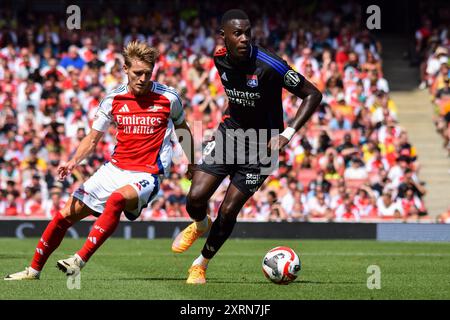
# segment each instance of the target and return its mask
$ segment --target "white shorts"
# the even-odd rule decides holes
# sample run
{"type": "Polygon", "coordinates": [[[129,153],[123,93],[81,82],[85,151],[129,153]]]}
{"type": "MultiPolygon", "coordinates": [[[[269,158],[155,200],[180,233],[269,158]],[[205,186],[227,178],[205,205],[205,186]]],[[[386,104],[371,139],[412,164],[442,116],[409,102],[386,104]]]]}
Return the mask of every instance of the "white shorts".
{"type": "Polygon", "coordinates": [[[126,217],[131,220],[135,220],[140,214],[142,209],[146,208],[158,193],[161,179],[158,175],[143,172],[123,170],[109,162],[104,164],[86,181],[73,193],[73,197],[80,200],[93,210],[101,214],[105,207],[106,201],[113,192],[127,185],[131,185],[136,191],[138,195],[138,207],[134,210],[130,212],[125,212],[126,217]]]}

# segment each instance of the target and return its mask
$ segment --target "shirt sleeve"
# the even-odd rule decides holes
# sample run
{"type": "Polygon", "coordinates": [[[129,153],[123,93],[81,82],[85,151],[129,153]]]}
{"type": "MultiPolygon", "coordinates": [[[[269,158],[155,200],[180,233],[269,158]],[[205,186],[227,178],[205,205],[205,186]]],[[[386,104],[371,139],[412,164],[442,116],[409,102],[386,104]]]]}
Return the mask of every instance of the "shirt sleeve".
{"type": "Polygon", "coordinates": [[[100,103],[96,113],[94,117],[94,122],[93,120],[92,128],[98,131],[105,132],[107,131],[113,119],[111,111],[112,111],[112,104],[113,98],[110,96],[106,96],[100,103]]]}
{"type": "Polygon", "coordinates": [[[182,123],[185,119],[185,112],[184,112],[181,100],[178,95],[174,95],[174,98],[171,103],[170,117],[173,121],[175,125],[178,125],[182,123]]]}
{"type": "Polygon", "coordinates": [[[283,88],[284,88],[293,94],[297,96],[301,95],[301,89],[305,81],[305,77],[293,69],[287,62],[279,57],[278,56],[276,60],[273,56],[267,58],[267,56],[263,56],[263,59],[266,59],[272,66],[276,74],[280,81],[283,88]]]}
{"type": "Polygon", "coordinates": [[[284,88],[293,94],[297,96],[299,96],[305,80],[304,76],[299,73],[291,68],[290,66],[289,69],[285,72],[283,76],[282,83],[283,88],[284,88]]]}

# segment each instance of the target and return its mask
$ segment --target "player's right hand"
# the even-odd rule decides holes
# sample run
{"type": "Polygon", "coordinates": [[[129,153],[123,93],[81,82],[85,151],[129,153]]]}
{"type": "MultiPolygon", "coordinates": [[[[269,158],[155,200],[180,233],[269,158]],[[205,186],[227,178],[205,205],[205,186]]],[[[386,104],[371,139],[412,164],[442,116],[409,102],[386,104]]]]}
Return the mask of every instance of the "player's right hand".
{"type": "Polygon", "coordinates": [[[75,161],[71,160],[59,166],[57,170],[58,178],[60,181],[65,179],[72,171],[76,166],[76,165],[75,161]]]}

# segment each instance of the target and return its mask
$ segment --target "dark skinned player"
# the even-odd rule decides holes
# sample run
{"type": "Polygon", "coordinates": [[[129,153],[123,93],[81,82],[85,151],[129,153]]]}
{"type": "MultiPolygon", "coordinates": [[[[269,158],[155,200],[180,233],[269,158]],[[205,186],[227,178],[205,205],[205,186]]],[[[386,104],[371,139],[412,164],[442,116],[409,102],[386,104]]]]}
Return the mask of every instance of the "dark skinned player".
{"type": "Polygon", "coordinates": [[[262,145],[266,136],[264,147],[271,158],[286,146],[295,134],[309,119],[321,102],[322,96],[319,90],[293,69],[282,59],[261,47],[253,45],[251,41],[251,23],[246,13],[241,10],[234,9],[226,12],[222,18],[220,32],[225,44],[225,48],[219,49],[213,57],[228,98],[228,107],[215,135],[215,140],[210,142],[205,149],[203,162],[195,168],[192,181],[192,185],[188,194],[186,208],[190,216],[194,221],[177,236],[172,245],[172,251],[178,253],[184,252],[201,236],[209,230],[209,235],[199,257],[195,260],[190,268],[187,284],[206,284],[206,270],[209,261],[217,252],[231,234],[240,211],[246,202],[258,189],[270,174],[267,169],[267,159],[263,157],[254,158],[253,147],[262,145]],[[282,102],[281,96],[283,88],[302,99],[302,103],[292,123],[284,130],[282,102]],[[230,184],[219,209],[217,217],[213,224],[207,214],[208,202],[226,176],[230,176],[230,184]],[[247,132],[255,132],[253,141],[245,138],[247,132]],[[229,149],[226,145],[234,142],[233,148],[229,149]]]}

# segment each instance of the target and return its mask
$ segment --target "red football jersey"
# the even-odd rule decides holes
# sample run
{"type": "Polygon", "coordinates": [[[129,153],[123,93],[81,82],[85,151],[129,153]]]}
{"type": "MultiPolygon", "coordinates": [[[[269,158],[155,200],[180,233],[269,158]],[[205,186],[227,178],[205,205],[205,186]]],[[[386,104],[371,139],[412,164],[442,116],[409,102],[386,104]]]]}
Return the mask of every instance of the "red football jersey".
{"type": "Polygon", "coordinates": [[[172,157],[172,146],[171,139],[174,135],[174,126],[182,123],[185,117],[181,100],[173,88],[154,82],[149,93],[141,96],[135,96],[128,88],[126,84],[120,86],[105,97],[100,104],[93,123],[92,128],[106,133],[111,123],[115,122],[117,126],[117,143],[111,158],[111,162],[121,169],[146,172],[154,174],[169,174],[172,157]]]}

